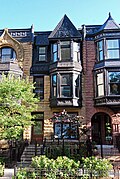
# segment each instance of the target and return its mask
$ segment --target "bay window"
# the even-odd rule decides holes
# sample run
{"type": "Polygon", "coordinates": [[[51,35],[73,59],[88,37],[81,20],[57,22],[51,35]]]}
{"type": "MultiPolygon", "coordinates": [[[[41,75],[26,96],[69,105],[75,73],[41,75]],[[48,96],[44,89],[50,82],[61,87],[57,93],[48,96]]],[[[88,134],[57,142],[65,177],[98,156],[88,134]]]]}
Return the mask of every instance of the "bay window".
{"type": "Polygon", "coordinates": [[[51,77],[51,97],[54,98],[54,97],[61,98],[79,98],[80,96],[80,76],[79,74],[69,73],[70,74],[66,73],[60,73],[56,74],[53,74],[51,77]]]}
{"type": "Polygon", "coordinates": [[[107,59],[105,60],[110,59],[119,59],[120,57],[120,40],[118,39],[104,39],[106,40],[102,40],[98,42],[97,43],[97,61],[101,61],[107,59]]]}
{"type": "Polygon", "coordinates": [[[80,44],[78,42],[70,41],[60,41],[58,42],[57,42],[53,44],[52,45],[52,60],[53,62],[60,61],[66,62],[67,61],[72,61],[73,58],[73,61],[79,62],[80,60],[80,44]]]}

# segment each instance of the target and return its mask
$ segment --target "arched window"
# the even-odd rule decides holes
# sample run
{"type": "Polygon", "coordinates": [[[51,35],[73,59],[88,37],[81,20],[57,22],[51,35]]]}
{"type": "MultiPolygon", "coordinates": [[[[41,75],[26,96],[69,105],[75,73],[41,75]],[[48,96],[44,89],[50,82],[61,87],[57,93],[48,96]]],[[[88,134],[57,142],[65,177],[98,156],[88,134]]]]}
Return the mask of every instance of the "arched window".
{"type": "Polygon", "coordinates": [[[4,47],[0,49],[0,61],[3,63],[10,62],[14,62],[16,59],[16,53],[13,48],[9,47],[4,47]]]}

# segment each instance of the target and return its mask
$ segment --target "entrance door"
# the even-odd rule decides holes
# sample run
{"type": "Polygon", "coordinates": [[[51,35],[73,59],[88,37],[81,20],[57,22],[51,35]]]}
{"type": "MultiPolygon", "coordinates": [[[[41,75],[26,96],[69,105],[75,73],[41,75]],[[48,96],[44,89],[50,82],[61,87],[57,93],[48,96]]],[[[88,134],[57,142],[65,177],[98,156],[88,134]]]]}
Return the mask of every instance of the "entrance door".
{"type": "Polygon", "coordinates": [[[35,143],[33,142],[37,141],[37,143],[42,143],[43,139],[43,133],[44,119],[44,114],[42,113],[34,113],[33,115],[35,116],[34,121],[33,119],[34,123],[32,127],[32,142],[35,143]]]}
{"type": "Polygon", "coordinates": [[[112,140],[111,141],[112,132],[111,123],[111,119],[107,114],[103,113],[99,113],[95,114],[92,118],[91,122],[92,128],[92,141],[93,141],[97,144],[111,144],[112,140]]]}

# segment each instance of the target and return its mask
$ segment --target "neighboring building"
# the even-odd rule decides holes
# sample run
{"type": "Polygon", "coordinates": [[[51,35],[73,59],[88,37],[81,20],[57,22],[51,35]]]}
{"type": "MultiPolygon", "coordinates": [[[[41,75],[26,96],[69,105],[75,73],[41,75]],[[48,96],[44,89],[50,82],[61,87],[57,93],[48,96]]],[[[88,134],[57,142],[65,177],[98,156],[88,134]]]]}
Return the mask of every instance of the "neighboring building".
{"type": "Polygon", "coordinates": [[[34,91],[40,99],[38,111],[33,113],[36,114],[35,125],[28,130],[25,131],[25,137],[30,139],[32,141],[36,140],[40,142],[45,138],[50,139],[53,135],[56,137],[61,139],[63,136],[64,130],[70,127],[75,128],[76,132],[75,135],[65,135],[64,138],[68,139],[78,139],[78,128],[73,127],[71,123],[67,121],[63,123],[57,122],[53,124],[49,119],[56,113],[62,112],[65,108],[68,114],[73,115],[84,116],[84,121],[88,126],[92,126],[91,136],[93,141],[100,145],[101,139],[103,144],[109,142],[105,139],[111,139],[115,144],[115,136],[120,133],[120,57],[120,27],[113,19],[109,13],[109,17],[103,25],[83,25],[81,29],[77,29],[66,15],[61,20],[53,31],[37,32],[33,32],[33,26],[29,29],[14,29],[7,30],[7,29],[0,31],[1,36],[0,39],[0,74],[4,71],[20,75],[30,76],[30,79],[35,82],[35,89],[34,91]]]}

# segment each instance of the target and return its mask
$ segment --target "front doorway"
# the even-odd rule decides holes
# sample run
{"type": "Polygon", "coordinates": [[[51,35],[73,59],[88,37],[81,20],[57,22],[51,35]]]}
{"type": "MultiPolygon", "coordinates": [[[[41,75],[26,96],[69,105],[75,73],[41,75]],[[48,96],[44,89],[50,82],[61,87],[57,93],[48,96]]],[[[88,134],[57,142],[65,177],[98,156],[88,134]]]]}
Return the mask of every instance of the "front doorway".
{"type": "Polygon", "coordinates": [[[91,122],[92,130],[92,142],[93,140],[96,144],[100,145],[101,144],[107,145],[105,144],[112,144],[112,131],[111,118],[105,113],[96,113],[92,118],[91,122]]]}
{"type": "Polygon", "coordinates": [[[34,113],[33,115],[35,116],[33,120],[34,122],[33,126],[32,127],[32,143],[37,142],[38,143],[42,143],[43,139],[43,134],[44,120],[44,114],[42,113],[34,113]]]}

